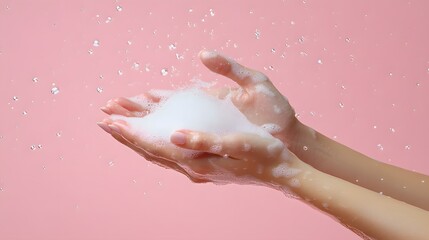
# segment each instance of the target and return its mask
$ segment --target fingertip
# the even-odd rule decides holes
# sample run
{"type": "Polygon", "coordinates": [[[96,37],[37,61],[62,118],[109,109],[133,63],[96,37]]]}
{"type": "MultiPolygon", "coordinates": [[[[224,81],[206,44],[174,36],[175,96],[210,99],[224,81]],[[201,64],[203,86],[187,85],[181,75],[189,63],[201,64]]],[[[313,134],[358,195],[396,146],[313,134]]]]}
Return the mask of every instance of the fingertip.
{"type": "Polygon", "coordinates": [[[170,141],[174,144],[179,145],[184,145],[186,144],[187,136],[186,134],[180,131],[178,131],[174,132],[170,137],[170,141]]]}
{"type": "Polygon", "coordinates": [[[109,126],[104,122],[97,122],[97,125],[106,132],[110,134],[111,132],[111,130],[109,126]]]}
{"type": "Polygon", "coordinates": [[[216,51],[202,50],[201,50],[198,55],[202,60],[215,58],[216,57],[219,55],[216,51]]]}

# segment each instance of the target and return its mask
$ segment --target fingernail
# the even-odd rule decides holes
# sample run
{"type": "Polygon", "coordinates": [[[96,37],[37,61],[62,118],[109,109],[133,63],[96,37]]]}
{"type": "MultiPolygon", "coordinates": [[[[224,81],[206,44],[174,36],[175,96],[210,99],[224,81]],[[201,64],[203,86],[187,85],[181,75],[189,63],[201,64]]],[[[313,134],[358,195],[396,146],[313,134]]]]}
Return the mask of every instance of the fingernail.
{"type": "Polygon", "coordinates": [[[111,124],[108,126],[112,129],[111,130],[119,134],[122,134],[122,130],[121,129],[127,130],[126,129],[129,127],[119,122],[115,122],[111,124]]]}
{"type": "Polygon", "coordinates": [[[100,110],[101,110],[107,114],[110,114],[110,110],[106,107],[101,107],[100,110]]]}
{"type": "Polygon", "coordinates": [[[111,128],[105,123],[101,122],[97,122],[97,125],[101,128],[106,132],[110,134],[111,132],[111,128]]]}
{"type": "Polygon", "coordinates": [[[199,54],[201,58],[206,59],[213,58],[217,56],[218,55],[217,52],[213,51],[202,50],[199,54]]]}
{"type": "Polygon", "coordinates": [[[171,135],[170,140],[171,142],[178,145],[182,145],[186,143],[186,134],[185,134],[181,132],[175,132],[171,135]]]}

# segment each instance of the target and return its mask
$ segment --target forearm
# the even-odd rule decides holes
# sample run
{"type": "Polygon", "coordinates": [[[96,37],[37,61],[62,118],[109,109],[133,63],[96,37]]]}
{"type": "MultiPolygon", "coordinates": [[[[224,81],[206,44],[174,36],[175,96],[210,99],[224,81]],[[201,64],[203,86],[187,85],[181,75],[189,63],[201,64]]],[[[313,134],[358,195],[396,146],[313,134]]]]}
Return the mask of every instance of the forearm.
{"type": "Polygon", "coordinates": [[[319,170],[352,183],[397,199],[427,210],[429,210],[429,177],[422,174],[416,173],[377,161],[351,149],[319,133],[297,121],[295,128],[295,132],[288,141],[290,143],[289,148],[293,152],[302,160],[319,170]]]}
{"type": "MultiPolygon", "coordinates": [[[[374,192],[319,171],[304,163],[298,164],[301,166],[293,166],[302,169],[301,173],[295,177],[299,182],[299,187],[291,187],[294,193],[309,204],[314,206],[334,217],[344,225],[358,233],[362,233],[372,238],[379,239],[427,239],[429,232],[427,225],[429,221],[429,213],[426,211],[403,202],[374,192]]],[[[290,179],[284,179],[284,186],[290,185],[290,179]]]]}

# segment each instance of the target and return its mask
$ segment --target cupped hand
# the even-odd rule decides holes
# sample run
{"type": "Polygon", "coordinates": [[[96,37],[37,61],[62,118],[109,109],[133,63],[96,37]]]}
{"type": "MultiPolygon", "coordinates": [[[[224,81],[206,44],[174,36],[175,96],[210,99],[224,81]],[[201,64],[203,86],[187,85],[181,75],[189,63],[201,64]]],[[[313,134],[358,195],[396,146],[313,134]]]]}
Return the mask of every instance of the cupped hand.
{"type": "MultiPolygon", "coordinates": [[[[229,182],[257,182],[264,183],[272,181],[272,170],[279,166],[287,166],[290,153],[281,141],[286,142],[285,138],[296,120],[294,111],[282,94],[277,90],[265,75],[257,71],[244,67],[233,60],[214,52],[202,51],[199,55],[204,65],[214,72],[225,76],[236,82],[240,87],[229,89],[208,89],[210,93],[222,98],[229,97],[236,106],[251,122],[267,129],[275,137],[265,138],[255,135],[240,133],[233,133],[223,136],[200,132],[193,132],[189,130],[177,131],[170,140],[177,146],[170,145],[160,146],[133,133],[125,121],[108,118],[98,124],[120,142],[138,153],[150,161],[167,168],[173,169],[186,175],[194,182],[204,182],[209,181],[222,183],[229,182]],[[182,148],[195,150],[199,153],[192,156],[184,154],[182,148]],[[180,134],[182,140],[178,140],[180,134]]],[[[163,90],[155,90],[130,98],[121,97],[110,100],[102,110],[108,114],[120,115],[126,117],[143,117],[150,112],[153,106],[158,104],[160,100],[168,96],[172,92],[163,90]]]]}
{"type": "Polygon", "coordinates": [[[233,88],[229,90],[210,90],[217,93],[220,98],[226,96],[230,97],[233,102],[240,111],[253,123],[261,126],[265,128],[275,137],[288,144],[291,135],[293,135],[295,125],[298,121],[295,116],[295,112],[287,100],[276,88],[266,75],[260,72],[246,67],[229,58],[215,52],[202,50],[199,55],[204,65],[212,71],[229,78],[238,84],[239,88],[233,88]]]}

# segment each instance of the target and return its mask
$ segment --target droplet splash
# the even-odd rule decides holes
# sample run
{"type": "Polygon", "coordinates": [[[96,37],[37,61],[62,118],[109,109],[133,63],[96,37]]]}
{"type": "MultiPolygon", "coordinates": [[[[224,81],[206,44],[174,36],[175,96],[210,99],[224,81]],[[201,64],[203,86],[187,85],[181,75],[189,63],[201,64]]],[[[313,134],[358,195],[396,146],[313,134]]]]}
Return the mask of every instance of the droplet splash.
{"type": "Polygon", "coordinates": [[[53,87],[51,90],[51,92],[52,94],[57,95],[60,91],[58,87],[53,87]]]}
{"type": "Polygon", "coordinates": [[[162,68],[164,69],[161,69],[161,75],[164,76],[168,75],[168,70],[166,68],[162,68]]]}
{"type": "Polygon", "coordinates": [[[94,40],[93,43],[94,48],[95,47],[99,47],[100,45],[100,44],[99,40],[94,40]]]}

